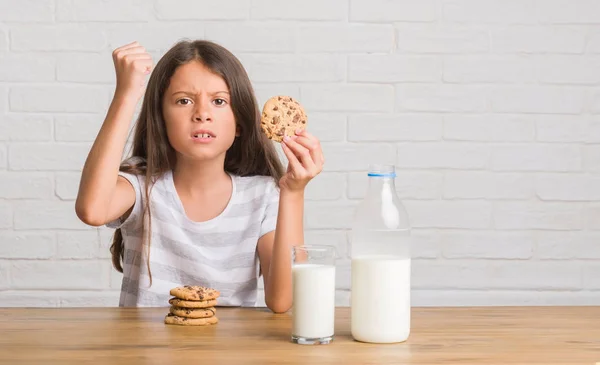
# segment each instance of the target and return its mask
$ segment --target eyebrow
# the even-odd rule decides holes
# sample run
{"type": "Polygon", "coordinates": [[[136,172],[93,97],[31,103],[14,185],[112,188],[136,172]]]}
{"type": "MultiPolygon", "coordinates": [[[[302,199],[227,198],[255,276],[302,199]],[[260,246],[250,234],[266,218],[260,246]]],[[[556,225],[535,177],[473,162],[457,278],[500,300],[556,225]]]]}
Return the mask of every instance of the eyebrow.
{"type": "MultiPolygon", "coordinates": [[[[179,93],[190,94],[194,94],[194,92],[182,90],[178,91],[176,91],[171,94],[172,95],[174,95],[179,93]]],[[[231,94],[227,91],[215,91],[217,92],[208,93],[209,95],[226,94],[231,94]]]]}

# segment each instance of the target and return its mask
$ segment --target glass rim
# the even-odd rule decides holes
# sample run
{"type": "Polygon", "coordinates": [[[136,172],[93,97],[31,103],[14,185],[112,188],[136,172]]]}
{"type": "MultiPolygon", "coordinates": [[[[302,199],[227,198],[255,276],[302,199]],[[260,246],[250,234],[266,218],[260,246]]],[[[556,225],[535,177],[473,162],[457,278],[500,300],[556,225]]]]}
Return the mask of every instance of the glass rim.
{"type": "Polygon", "coordinates": [[[335,246],[331,245],[310,244],[309,245],[295,246],[291,247],[293,251],[297,250],[314,251],[319,251],[324,252],[331,251],[335,252],[336,250],[335,246]]]}

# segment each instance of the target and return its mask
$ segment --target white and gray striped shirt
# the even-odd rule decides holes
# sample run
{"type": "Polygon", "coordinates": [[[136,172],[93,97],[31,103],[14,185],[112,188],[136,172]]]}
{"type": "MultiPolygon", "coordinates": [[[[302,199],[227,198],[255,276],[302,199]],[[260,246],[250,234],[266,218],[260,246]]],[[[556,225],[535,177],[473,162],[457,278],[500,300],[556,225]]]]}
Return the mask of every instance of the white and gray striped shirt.
{"type": "Polygon", "coordinates": [[[260,268],[256,249],[258,238],[275,229],[278,209],[279,191],[273,178],[266,176],[243,177],[231,175],[233,186],[232,197],[223,212],[213,219],[202,222],[194,222],[188,218],[174,186],[171,170],[160,177],[150,191],[151,226],[150,265],[152,280],[150,284],[146,261],[146,250],[142,248],[142,218],[145,199],[144,177],[120,172],[135,188],[136,198],[131,214],[125,221],[116,220],[106,225],[111,228],[121,228],[124,242],[123,276],[119,306],[168,306],[169,292],[171,288],[182,285],[200,285],[218,289],[221,293],[218,306],[255,306],[260,268]]]}

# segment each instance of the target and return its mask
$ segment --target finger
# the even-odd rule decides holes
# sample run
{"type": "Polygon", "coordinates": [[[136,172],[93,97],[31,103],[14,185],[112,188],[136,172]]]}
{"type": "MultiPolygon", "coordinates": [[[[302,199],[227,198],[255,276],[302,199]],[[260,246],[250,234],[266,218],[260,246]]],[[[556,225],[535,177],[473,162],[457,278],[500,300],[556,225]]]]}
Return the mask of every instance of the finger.
{"type": "Polygon", "coordinates": [[[135,47],[140,46],[139,42],[138,41],[135,41],[131,42],[115,49],[115,51],[119,51],[124,50],[135,47]]]}
{"type": "Polygon", "coordinates": [[[317,139],[311,139],[303,135],[295,136],[294,141],[306,148],[309,152],[313,161],[316,163],[321,163],[322,158],[322,154],[317,139]]]}
{"type": "Polygon", "coordinates": [[[293,171],[300,171],[304,169],[302,165],[296,156],[291,150],[285,143],[281,143],[283,151],[286,156],[293,171]]]}
{"type": "Polygon", "coordinates": [[[123,57],[128,55],[143,54],[149,56],[150,56],[146,51],[146,49],[144,47],[140,46],[139,47],[135,47],[119,51],[118,54],[119,56],[123,57]]]}
{"type": "Polygon", "coordinates": [[[314,171],[316,167],[311,155],[310,154],[309,150],[292,139],[288,137],[289,138],[284,138],[284,142],[291,150],[295,155],[299,157],[299,160],[304,168],[309,171],[314,171]]]}

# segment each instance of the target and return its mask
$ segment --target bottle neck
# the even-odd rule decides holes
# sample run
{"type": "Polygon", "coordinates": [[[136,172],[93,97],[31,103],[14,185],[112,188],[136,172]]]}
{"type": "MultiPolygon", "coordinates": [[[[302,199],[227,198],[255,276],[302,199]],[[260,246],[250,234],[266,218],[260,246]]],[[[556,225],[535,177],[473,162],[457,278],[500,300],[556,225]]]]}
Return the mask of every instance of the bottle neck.
{"type": "Polygon", "coordinates": [[[395,181],[393,177],[371,176],[370,175],[367,192],[367,195],[371,196],[375,196],[383,198],[387,198],[393,196],[395,193],[395,181]]]}

